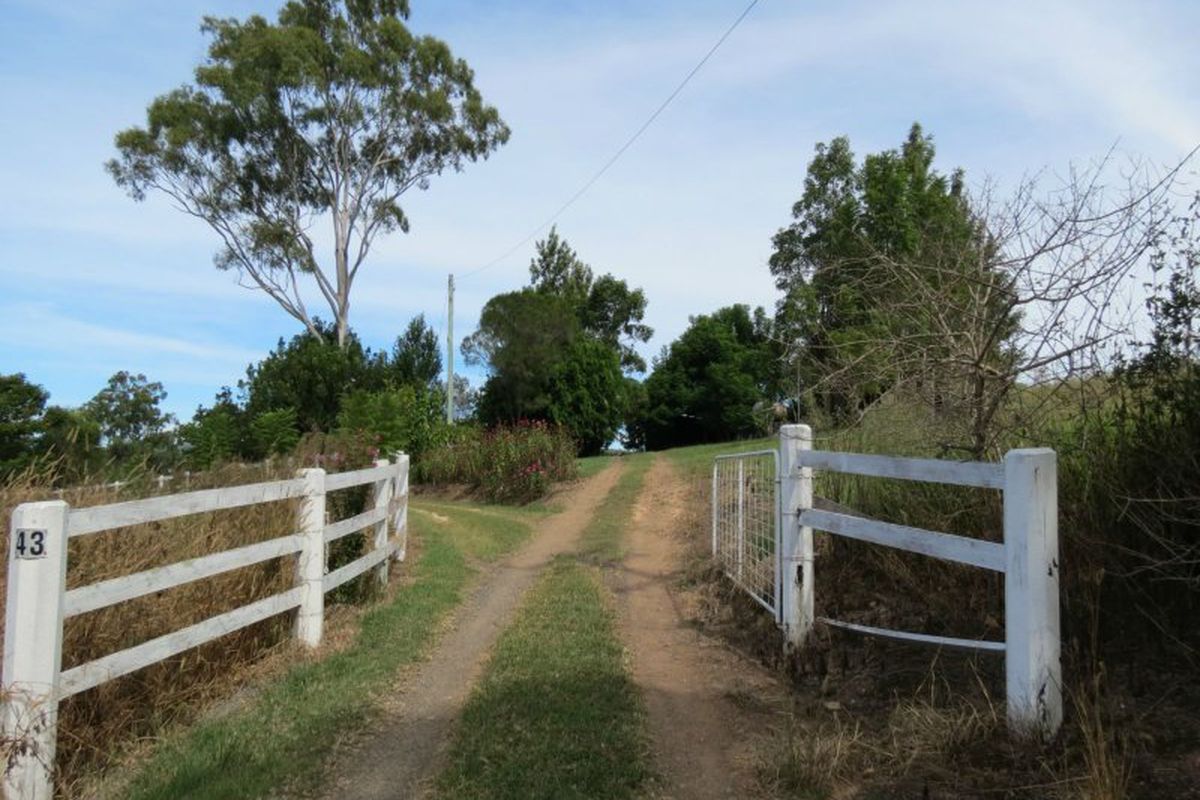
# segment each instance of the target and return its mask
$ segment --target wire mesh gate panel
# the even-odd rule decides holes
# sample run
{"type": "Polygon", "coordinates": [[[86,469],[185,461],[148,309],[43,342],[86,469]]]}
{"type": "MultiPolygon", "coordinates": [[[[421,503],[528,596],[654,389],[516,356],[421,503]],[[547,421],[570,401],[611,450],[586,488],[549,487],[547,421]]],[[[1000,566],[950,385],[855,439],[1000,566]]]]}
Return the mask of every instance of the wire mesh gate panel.
{"type": "Polygon", "coordinates": [[[755,600],[779,619],[781,569],[779,539],[780,529],[778,452],[773,449],[717,457],[714,462],[712,481],[712,555],[726,574],[755,600]]]}

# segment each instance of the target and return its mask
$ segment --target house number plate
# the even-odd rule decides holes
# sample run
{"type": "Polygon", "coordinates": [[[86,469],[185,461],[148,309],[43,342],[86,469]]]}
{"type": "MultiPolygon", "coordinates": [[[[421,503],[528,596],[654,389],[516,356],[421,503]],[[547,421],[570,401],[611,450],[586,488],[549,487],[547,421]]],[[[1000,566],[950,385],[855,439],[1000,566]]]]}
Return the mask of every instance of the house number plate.
{"type": "Polygon", "coordinates": [[[27,560],[44,558],[48,555],[47,544],[47,531],[43,529],[16,529],[14,538],[13,549],[15,558],[27,560]]]}

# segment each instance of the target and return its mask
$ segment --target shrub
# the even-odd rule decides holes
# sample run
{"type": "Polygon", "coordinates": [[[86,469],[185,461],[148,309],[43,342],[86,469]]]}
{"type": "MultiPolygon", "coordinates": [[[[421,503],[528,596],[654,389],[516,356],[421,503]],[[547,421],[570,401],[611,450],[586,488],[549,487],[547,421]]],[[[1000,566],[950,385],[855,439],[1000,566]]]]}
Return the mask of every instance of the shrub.
{"type": "Polygon", "coordinates": [[[254,418],[266,412],[287,408],[295,409],[299,431],[329,431],[334,427],[343,394],[356,390],[380,388],[383,377],[376,368],[379,360],[352,335],[346,347],[342,348],[337,345],[331,329],[322,327],[322,338],[308,333],[299,334],[287,342],[280,338],[276,348],[262,361],[248,368],[247,377],[239,386],[245,394],[245,408],[254,418]]]}
{"type": "Polygon", "coordinates": [[[298,430],[298,417],[295,408],[287,407],[262,413],[253,419],[250,425],[250,434],[255,446],[259,452],[265,456],[283,455],[292,451],[301,439],[298,430]]]}
{"type": "Polygon", "coordinates": [[[415,465],[414,478],[422,482],[442,484],[465,484],[492,502],[529,502],[545,495],[554,482],[576,477],[575,442],[564,428],[539,421],[523,421],[511,426],[498,426],[490,430],[463,427],[455,429],[445,445],[427,452],[415,465]]]}
{"type": "Polygon", "coordinates": [[[227,407],[219,406],[209,411],[198,412],[194,421],[181,428],[180,435],[187,448],[187,462],[193,469],[206,470],[216,465],[228,462],[235,457],[239,448],[240,440],[239,421],[234,410],[227,407]]]}
{"type": "Polygon", "coordinates": [[[379,447],[386,453],[402,451],[412,455],[420,454],[446,440],[447,432],[442,413],[441,397],[436,393],[409,385],[397,389],[374,392],[357,392],[344,398],[338,418],[339,430],[347,432],[360,432],[374,437],[379,447]]]}
{"type": "Polygon", "coordinates": [[[28,381],[22,372],[11,375],[0,375],[0,476],[19,472],[31,463],[34,457],[41,420],[49,394],[41,387],[28,381]]]}

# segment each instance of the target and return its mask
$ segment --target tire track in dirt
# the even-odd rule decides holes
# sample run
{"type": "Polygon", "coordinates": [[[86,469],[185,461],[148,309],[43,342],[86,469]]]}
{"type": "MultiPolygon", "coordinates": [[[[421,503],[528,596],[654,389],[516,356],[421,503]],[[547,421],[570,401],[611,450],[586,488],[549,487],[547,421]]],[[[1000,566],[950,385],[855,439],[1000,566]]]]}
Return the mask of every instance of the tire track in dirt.
{"type": "Polygon", "coordinates": [[[559,554],[571,552],[596,510],[618,480],[622,468],[618,463],[560,496],[564,510],[537,523],[530,541],[517,553],[488,572],[476,584],[471,597],[455,611],[427,660],[401,677],[391,696],[385,701],[383,720],[355,739],[355,744],[339,749],[332,761],[322,797],[332,800],[374,800],[419,797],[444,760],[451,731],[471,691],[481,675],[488,655],[501,632],[510,624],[524,595],[544,568],[559,554]]]}
{"type": "Polygon", "coordinates": [[[684,554],[688,503],[694,500],[665,457],[658,456],[649,471],[626,540],[627,553],[614,578],[620,609],[620,632],[631,654],[633,676],[645,698],[657,770],[664,780],[661,796],[686,800],[709,800],[752,797],[756,790],[750,756],[752,740],[772,721],[768,706],[779,693],[778,684],[760,666],[699,633],[681,614],[673,591],[684,554]],[[732,700],[749,692],[762,703],[756,711],[732,700]]]}

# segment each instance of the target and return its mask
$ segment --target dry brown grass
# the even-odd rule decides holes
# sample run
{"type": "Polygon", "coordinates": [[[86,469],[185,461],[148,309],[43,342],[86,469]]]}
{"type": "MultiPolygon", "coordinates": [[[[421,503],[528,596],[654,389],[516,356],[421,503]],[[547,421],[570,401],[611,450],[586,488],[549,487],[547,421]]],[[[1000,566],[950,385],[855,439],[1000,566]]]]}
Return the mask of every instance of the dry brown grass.
{"type": "Polygon", "coordinates": [[[1076,797],[1080,800],[1124,800],[1128,797],[1132,776],[1132,761],[1128,742],[1115,728],[1112,722],[1113,716],[1110,709],[1105,708],[1105,695],[1102,685],[1102,679],[1098,676],[1089,688],[1072,692],[1071,697],[1075,710],[1080,741],[1083,769],[1078,780],[1076,797]]]}
{"type": "MultiPolygon", "coordinates": [[[[111,764],[140,738],[151,736],[168,725],[182,722],[244,682],[254,665],[289,643],[291,622],[287,616],[273,618],[67,699],[61,705],[57,764],[60,786],[71,785],[87,770],[111,764]]],[[[67,585],[75,587],[294,533],[295,503],[277,502],[123,528],[73,539],[69,544],[67,585]]],[[[294,556],[255,565],[69,619],[64,626],[63,669],[127,648],[287,589],[293,584],[294,556]]],[[[186,485],[172,483],[160,490],[150,481],[132,481],[119,489],[96,485],[56,492],[36,475],[27,474],[0,488],[0,513],[6,521],[17,504],[60,497],[75,507],[85,507],[174,492],[282,479],[294,474],[293,464],[278,463],[274,465],[239,466],[191,476],[186,485]]],[[[0,556],[0,597],[7,572],[7,548],[0,556]]]]}
{"type": "MultiPolygon", "coordinates": [[[[1097,606],[1079,573],[1064,589],[1064,667],[1070,699],[1062,734],[1046,748],[1009,739],[1005,724],[1003,658],[934,650],[819,627],[807,646],[795,658],[782,659],[780,636],[768,616],[714,569],[709,556],[709,481],[693,468],[687,596],[691,612],[706,629],[793,678],[794,717],[762,741],[757,766],[765,795],[804,798],[1046,798],[1057,800],[1195,797],[1200,780],[1200,755],[1194,711],[1200,691],[1172,665],[1152,652],[1121,660],[1120,680],[1096,682],[1103,669],[1084,655],[1095,653],[1095,635],[1075,624],[1097,606]]],[[[818,613],[867,624],[967,637],[1003,638],[1003,581],[996,575],[818,534],[818,613]]],[[[887,520],[998,541],[1001,509],[994,496],[972,490],[913,489],[914,483],[825,479],[817,492],[887,520]]],[[[833,441],[828,447],[861,451],[861,442],[833,441]]]]}
{"type": "Polygon", "coordinates": [[[793,717],[761,743],[755,754],[754,766],[764,795],[791,797],[819,800],[851,792],[868,754],[860,727],[838,719],[827,725],[804,723],[793,717]]]}

